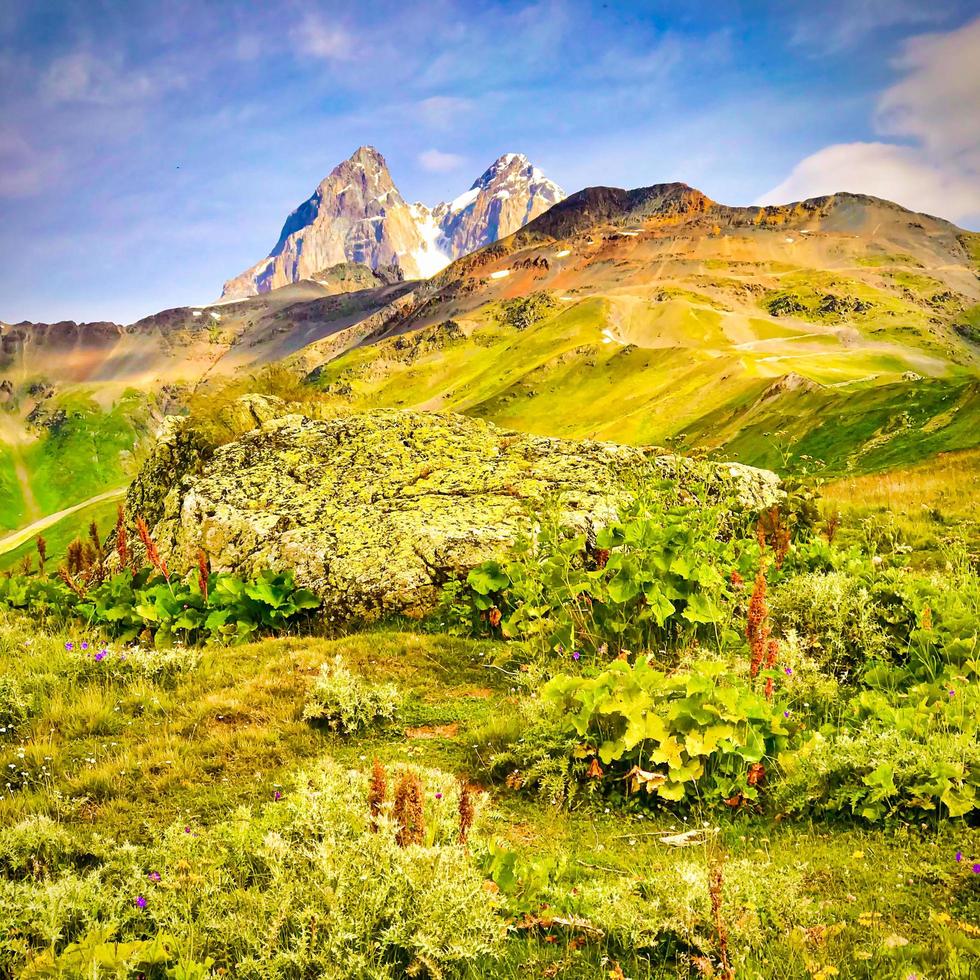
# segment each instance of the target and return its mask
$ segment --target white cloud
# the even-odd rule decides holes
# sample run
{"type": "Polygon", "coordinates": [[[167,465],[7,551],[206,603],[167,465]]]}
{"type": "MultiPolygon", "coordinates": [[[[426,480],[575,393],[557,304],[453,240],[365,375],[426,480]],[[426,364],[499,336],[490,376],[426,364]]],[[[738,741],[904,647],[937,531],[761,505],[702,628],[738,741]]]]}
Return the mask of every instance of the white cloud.
{"type": "Polygon", "coordinates": [[[460,168],[465,161],[464,157],[456,154],[443,152],[434,148],[421,152],[418,157],[418,162],[424,170],[435,173],[443,173],[455,171],[460,168]]]}
{"type": "Polygon", "coordinates": [[[883,93],[879,101],[875,121],[879,131],[885,134],[919,140],[932,154],[967,155],[975,167],[980,161],[980,115],[978,109],[980,86],[980,17],[958,30],[943,34],[929,34],[910,40],[895,65],[906,72],[905,77],[883,93]]]}
{"type": "Polygon", "coordinates": [[[420,101],[414,106],[416,116],[425,124],[436,129],[446,129],[451,128],[464,116],[473,111],[475,104],[470,99],[450,96],[433,96],[420,101]]]}
{"type": "Polygon", "coordinates": [[[340,25],[330,24],[315,16],[308,16],[292,33],[293,38],[302,53],[310,56],[328,61],[346,61],[353,57],[355,42],[351,34],[340,25]]]}
{"type": "Polygon", "coordinates": [[[911,147],[878,142],[857,142],[829,146],[802,160],[785,180],[762,196],[756,204],[778,204],[845,191],[868,194],[894,201],[911,209],[949,218],[956,221],[980,214],[980,186],[976,178],[933,163],[919,150],[911,147]]]}
{"type": "Polygon", "coordinates": [[[53,60],[40,79],[39,91],[43,101],[50,105],[83,103],[102,106],[111,106],[142,101],[182,85],[184,79],[178,74],[161,69],[153,73],[135,70],[124,65],[119,58],[112,56],[101,57],[85,50],[79,50],[53,60]]]}
{"type": "Polygon", "coordinates": [[[905,75],[879,96],[874,119],[876,129],[884,135],[900,138],[908,142],[855,142],[828,146],[800,161],[786,179],[763,195],[757,204],[779,203],[841,191],[861,192],[893,200],[904,206],[963,222],[980,218],[980,115],[977,111],[977,93],[980,89],[980,18],[952,32],[921,36],[908,41],[896,64],[905,75]]]}

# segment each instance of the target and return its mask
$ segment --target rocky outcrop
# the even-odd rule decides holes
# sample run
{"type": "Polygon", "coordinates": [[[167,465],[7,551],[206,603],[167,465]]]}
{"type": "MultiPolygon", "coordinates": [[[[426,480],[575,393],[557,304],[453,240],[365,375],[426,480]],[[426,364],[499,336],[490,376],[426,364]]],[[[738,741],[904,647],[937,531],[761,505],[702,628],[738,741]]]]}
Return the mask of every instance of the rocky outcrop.
{"type": "Polygon", "coordinates": [[[224,284],[223,298],[237,298],[260,294],[304,278],[337,280],[336,269],[350,263],[361,264],[393,282],[389,267],[397,268],[405,278],[426,278],[438,272],[457,257],[514,232],[562,199],[563,192],[520,154],[504,154],[462,196],[432,208],[420,203],[407,204],[394,184],[384,158],[375,148],[364,146],[335,168],[309,199],[288,216],[276,245],[268,257],[224,284]]]}
{"type": "MultiPolygon", "coordinates": [[[[391,613],[418,614],[434,607],[440,584],[490,557],[504,555],[517,536],[527,533],[547,500],[554,502],[566,524],[582,527],[606,523],[644,480],[656,480],[694,465],[654,449],[546,438],[502,430],[489,423],[468,417],[388,410],[321,421],[293,413],[266,421],[233,442],[208,451],[186,436],[187,422],[171,420],[126,498],[130,521],[142,512],[171,568],[186,569],[194,565],[199,547],[209,555],[213,567],[251,574],[265,567],[293,569],[298,580],[322,595],[327,616],[335,621],[367,620],[391,613]]],[[[764,507],[780,497],[776,475],[736,464],[714,465],[710,485],[734,487],[749,508],[764,507]]]]}

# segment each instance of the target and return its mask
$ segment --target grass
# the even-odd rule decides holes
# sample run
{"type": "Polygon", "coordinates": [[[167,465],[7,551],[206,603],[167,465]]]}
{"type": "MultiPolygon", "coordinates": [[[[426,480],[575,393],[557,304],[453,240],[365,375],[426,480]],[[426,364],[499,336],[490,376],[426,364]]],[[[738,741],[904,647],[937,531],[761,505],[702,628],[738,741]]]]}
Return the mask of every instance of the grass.
{"type": "MultiPolygon", "coordinates": [[[[55,563],[63,559],[69,543],[77,537],[85,537],[90,523],[95,522],[103,539],[115,523],[119,500],[105,500],[86,506],[63,518],[40,532],[47,544],[48,560],[55,563]]],[[[17,567],[26,556],[30,557],[33,567],[37,567],[36,535],[25,542],[6,552],[0,554],[0,570],[17,567]]]]}
{"type": "Polygon", "coordinates": [[[972,553],[980,552],[980,451],[973,450],[941,454],[933,459],[903,468],[872,474],[842,478],[822,485],[821,492],[826,510],[839,510],[852,525],[869,518],[886,519],[893,522],[904,539],[917,552],[939,556],[944,542],[953,536],[964,539],[972,553]]]}
{"type": "MultiPolygon", "coordinates": [[[[0,832],[46,814],[83,849],[96,833],[102,847],[151,848],[183,824],[207,837],[233,815],[256,820],[278,791],[290,800],[297,772],[329,758],[363,772],[375,756],[389,767],[420,764],[477,779],[470,743],[476,730],[515,711],[514,685],[501,645],[386,628],[333,640],[295,637],[240,646],[210,648],[157,676],[111,674],[76,648],[83,636],[42,632],[21,619],[0,621],[0,670],[30,690],[33,717],[12,737],[0,735],[0,762],[16,783],[0,799],[0,832]],[[365,679],[396,682],[407,701],[394,726],[345,740],[302,722],[303,699],[321,664],[338,654],[365,679]]],[[[864,829],[692,811],[685,815],[614,811],[600,805],[564,812],[501,788],[494,790],[490,834],[528,860],[559,859],[566,892],[603,896],[617,925],[605,938],[591,938],[556,925],[517,930],[504,944],[502,958],[477,960],[457,975],[471,977],[600,976],[658,977],[697,976],[688,943],[715,935],[706,892],[693,887],[689,905],[679,905],[669,889],[703,879],[710,852],[726,852],[724,914],[739,977],[903,977],[930,964],[928,976],[965,977],[979,964],[972,924],[980,913],[980,890],[953,860],[955,850],[980,854],[978,831],[947,824],[864,829]],[[679,916],[653,950],[623,939],[669,907],[679,916]],[[678,848],[662,842],[663,835],[700,827],[706,821],[711,843],[678,848]]],[[[82,886],[85,865],[68,864],[47,871],[52,889],[60,882],[82,886]]],[[[255,903],[258,892],[276,886],[260,876],[237,884],[240,901],[255,903]]],[[[60,948],[86,931],[85,921],[64,921],[57,943],[60,948]]],[[[212,951],[202,939],[212,928],[201,921],[192,943],[197,959],[212,951]]]]}

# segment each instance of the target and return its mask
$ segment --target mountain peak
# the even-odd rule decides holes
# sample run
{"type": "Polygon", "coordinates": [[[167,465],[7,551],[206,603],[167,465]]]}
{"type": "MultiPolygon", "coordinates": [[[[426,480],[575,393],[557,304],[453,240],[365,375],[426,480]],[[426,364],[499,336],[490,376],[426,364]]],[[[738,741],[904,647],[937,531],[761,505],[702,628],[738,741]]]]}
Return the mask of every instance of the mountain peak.
{"type": "Polygon", "coordinates": [[[223,297],[249,296],[310,277],[324,269],[345,262],[361,263],[374,269],[396,264],[408,278],[433,276],[457,257],[513,233],[565,197],[563,191],[519,153],[503,153],[462,195],[431,210],[423,204],[408,205],[395,186],[383,155],[373,146],[361,145],[320,183],[312,196],[288,216],[277,243],[267,258],[225,284],[223,297]]]}
{"type": "Polygon", "coordinates": [[[387,164],[382,154],[374,147],[370,145],[362,145],[356,149],[352,155],[344,162],[354,165],[362,167],[366,169],[376,169],[380,167],[387,168],[387,164]]]}

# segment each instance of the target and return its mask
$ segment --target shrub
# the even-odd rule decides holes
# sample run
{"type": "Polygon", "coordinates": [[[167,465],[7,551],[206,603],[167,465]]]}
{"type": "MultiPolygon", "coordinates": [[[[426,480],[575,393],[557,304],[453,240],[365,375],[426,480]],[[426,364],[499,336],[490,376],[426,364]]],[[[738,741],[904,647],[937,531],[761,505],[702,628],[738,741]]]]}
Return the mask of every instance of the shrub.
{"type": "Polygon", "coordinates": [[[148,631],[157,646],[168,646],[177,639],[192,644],[206,639],[245,642],[261,632],[276,632],[295,625],[303,614],[319,607],[320,601],[311,591],[296,586],[292,573],[263,570],[254,579],[244,580],[227,573],[211,573],[205,580],[195,568],[183,581],[170,574],[162,563],[133,573],[128,568],[106,577],[90,588],[41,578],[18,576],[0,580],[0,609],[11,609],[84,621],[127,643],[148,631]]]}
{"type": "Polygon", "coordinates": [[[780,756],[780,778],[774,791],[774,803],[788,813],[855,815],[872,822],[891,817],[929,813],[965,816],[980,806],[980,747],[975,736],[954,730],[933,730],[927,735],[899,729],[880,723],[867,723],[859,727],[845,727],[815,734],[795,752],[780,756]]]}
{"type": "Polygon", "coordinates": [[[543,688],[542,697],[558,706],[576,736],[587,741],[576,750],[584,757],[593,756],[586,776],[596,779],[624,779],[629,792],[651,795],[668,802],[723,801],[734,807],[759,798],[768,764],[787,746],[795,726],[784,713],[717,662],[697,662],[691,670],[666,674],[654,669],[642,656],[632,664],[619,659],[595,677],[558,675],[543,688]]]}
{"type": "Polygon", "coordinates": [[[13,734],[22,723],[26,721],[31,711],[31,701],[23,686],[16,678],[0,674],[0,736],[13,734]]]}
{"type": "Polygon", "coordinates": [[[401,699],[397,688],[392,684],[371,684],[349,670],[338,655],[334,660],[323,665],[317,678],[309,692],[303,713],[304,719],[324,723],[333,730],[345,734],[355,733],[375,723],[391,721],[395,715],[401,699]]]}
{"type": "MultiPolygon", "coordinates": [[[[421,784],[427,838],[421,844],[399,847],[390,810],[383,810],[377,833],[370,830],[369,775],[329,761],[301,773],[282,799],[252,811],[244,809],[212,827],[173,825],[153,844],[110,849],[99,868],[46,880],[0,878],[0,937],[17,936],[17,942],[3,949],[13,960],[12,973],[21,976],[27,959],[42,967],[62,955],[65,975],[95,976],[106,943],[135,944],[148,936],[169,937],[157,963],[165,964],[207,951],[216,968],[234,976],[307,976],[385,980],[411,975],[458,974],[468,963],[496,955],[506,930],[498,899],[484,888],[484,876],[476,860],[459,841],[459,788],[455,776],[435,770],[413,770],[421,784]]],[[[477,847],[484,848],[482,802],[478,799],[471,834],[477,847]]]]}
{"type": "Polygon", "coordinates": [[[888,656],[887,636],[880,623],[866,583],[858,577],[842,572],[802,574],[788,579],[772,590],[770,597],[771,613],[778,628],[784,632],[793,630],[806,650],[825,668],[839,674],[850,672],[867,660],[888,656]]]}
{"type": "Polygon", "coordinates": [[[740,537],[732,526],[732,508],[722,504],[671,504],[672,484],[665,483],[659,496],[647,494],[598,533],[570,534],[552,514],[545,518],[534,541],[520,545],[513,561],[487,561],[468,573],[465,590],[452,583],[444,592],[443,611],[449,621],[459,624],[468,608],[471,631],[535,641],[552,648],[614,654],[623,649],[680,648],[697,640],[741,642],[739,631],[730,629],[735,597],[730,577],[735,570],[747,574],[758,562],[758,546],[753,538],[740,537]]]}

